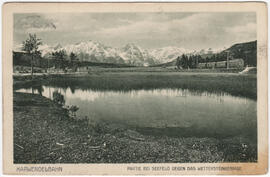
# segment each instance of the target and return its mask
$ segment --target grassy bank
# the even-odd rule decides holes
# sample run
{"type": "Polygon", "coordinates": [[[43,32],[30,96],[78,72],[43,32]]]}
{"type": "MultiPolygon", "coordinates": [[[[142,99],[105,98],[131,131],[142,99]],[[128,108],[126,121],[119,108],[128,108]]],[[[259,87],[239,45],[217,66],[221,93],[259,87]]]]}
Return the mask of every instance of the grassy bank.
{"type": "Polygon", "coordinates": [[[89,72],[188,72],[209,73],[237,73],[243,70],[245,68],[234,68],[228,69],[224,68],[208,69],[176,69],[176,66],[172,67],[135,67],[111,68],[106,68],[96,67],[92,67],[89,72]]]}
{"type": "Polygon", "coordinates": [[[227,138],[223,139],[209,138],[197,138],[193,137],[187,138],[163,136],[153,136],[142,134],[133,129],[114,124],[109,124],[102,122],[98,122],[83,120],[76,120],[69,117],[67,111],[50,100],[39,95],[20,93],[14,93],[14,163],[148,163],[177,162],[181,163],[190,162],[239,162],[256,161],[257,157],[257,152],[256,144],[251,144],[249,140],[242,137],[227,138]]]}

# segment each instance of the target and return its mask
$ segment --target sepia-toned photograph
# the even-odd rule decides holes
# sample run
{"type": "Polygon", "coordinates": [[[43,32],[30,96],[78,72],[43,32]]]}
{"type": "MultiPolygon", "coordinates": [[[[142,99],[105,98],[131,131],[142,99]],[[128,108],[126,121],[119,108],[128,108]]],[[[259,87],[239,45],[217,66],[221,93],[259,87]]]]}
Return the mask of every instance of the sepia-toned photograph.
{"type": "MultiPolygon", "coordinates": [[[[12,107],[12,117],[3,117],[11,120],[12,146],[12,163],[21,166],[14,169],[15,173],[34,171],[23,166],[29,164],[48,164],[61,166],[61,164],[157,164],[244,163],[258,163],[259,152],[258,147],[258,80],[257,73],[268,71],[258,68],[258,52],[263,51],[258,48],[258,20],[256,11],[248,10],[241,11],[239,7],[239,11],[202,11],[198,10],[176,11],[161,10],[157,11],[67,11],[16,11],[11,14],[12,21],[10,53],[11,61],[10,74],[12,78],[9,82],[12,88],[10,100],[12,107]]],[[[132,166],[125,170],[141,172],[146,169],[132,166]]],[[[170,170],[181,171],[179,166],[176,170],[170,166],[170,170]]],[[[266,54],[262,60],[268,60],[266,54]]],[[[161,171],[167,171],[164,165],[161,171]]],[[[100,3],[98,8],[104,7],[100,3]]],[[[263,79],[267,82],[267,75],[263,79]]]]}

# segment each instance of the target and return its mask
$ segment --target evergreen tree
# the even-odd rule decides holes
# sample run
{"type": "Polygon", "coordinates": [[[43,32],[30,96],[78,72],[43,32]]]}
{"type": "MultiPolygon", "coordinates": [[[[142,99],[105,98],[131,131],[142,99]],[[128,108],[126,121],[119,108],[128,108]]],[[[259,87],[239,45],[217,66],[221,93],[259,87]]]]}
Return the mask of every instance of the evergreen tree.
{"type": "Polygon", "coordinates": [[[61,51],[57,51],[52,53],[52,57],[55,61],[55,68],[58,68],[65,69],[67,63],[66,58],[67,60],[67,55],[65,50],[59,50],[61,51]]]}
{"type": "Polygon", "coordinates": [[[178,56],[176,60],[176,65],[178,69],[180,69],[181,63],[181,58],[178,56]]]}
{"type": "Polygon", "coordinates": [[[33,62],[35,61],[33,61],[36,56],[40,56],[41,54],[41,53],[38,49],[41,44],[42,44],[41,39],[38,39],[36,36],[36,34],[29,34],[29,38],[24,41],[23,42],[23,46],[22,50],[26,52],[27,54],[31,55],[31,75],[33,80],[33,62]]]}

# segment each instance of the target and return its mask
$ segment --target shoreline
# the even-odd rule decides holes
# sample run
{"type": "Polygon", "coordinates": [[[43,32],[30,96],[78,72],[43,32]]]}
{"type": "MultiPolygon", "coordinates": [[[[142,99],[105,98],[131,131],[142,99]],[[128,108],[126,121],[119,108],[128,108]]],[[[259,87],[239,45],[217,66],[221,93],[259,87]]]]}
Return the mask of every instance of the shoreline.
{"type": "Polygon", "coordinates": [[[247,138],[241,137],[226,138],[222,139],[203,137],[204,138],[188,137],[184,138],[180,137],[158,136],[144,135],[133,129],[117,124],[111,124],[104,122],[90,121],[85,119],[80,121],[69,116],[67,110],[56,104],[50,99],[34,94],[18,93],[14,92],[14,163],[111,163],[190,163],[203,162],[207,163],[220,162],[257,162],[257,149],[256,144],[251,143],[247,138]]]}
{"type": "Polygon", "coordinates": [[[206,73],[184,72],[90,72],[92,73],[57,75],[49,75],[35,76],[33,80],[31,80],[31,76],[13,76],[13,86],[14,90],[21,88],[41,87],[43,85],[48,85],[56,87],[74,88],[78,85],[84,89],[88,89],[110,91],[120,90],[127,91],[132,90],[164,88],[179,88],[202,92],[205,91],[217,93],[227,93],[233,96],[239,96],[257,100],[257,78],[255,74],[218,73],[206,73]]]}

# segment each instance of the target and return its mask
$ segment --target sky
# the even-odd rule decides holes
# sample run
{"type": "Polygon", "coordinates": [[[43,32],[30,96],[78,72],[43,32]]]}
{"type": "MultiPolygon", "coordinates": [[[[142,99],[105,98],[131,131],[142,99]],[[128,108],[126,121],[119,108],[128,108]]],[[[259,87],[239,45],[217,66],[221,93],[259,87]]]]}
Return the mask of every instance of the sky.
{"type": "Polygon", "coordinates": [[[251,41],[256,39],[256,13],[250,12],[241,12],[237,13],[233,12],[193,13],[183,13],[185,12],[169,13],[164,13],[73,13],[19,14],[14,14],[14,45],[21,44],[27,37],[29,33],[34,33],[42,40],[44,44],[53,45],[61,44],[62,45],[73,44],[84,41],[92,40],[103,43],[105,45],[113,47],[122,47],[129,43],[133,43],[147,49],[166,47],[171,46],[185,48],[191,50],[197,50],[209,48],[217,49],[218,48],[228,47],[235,43],[251,41]]]}

